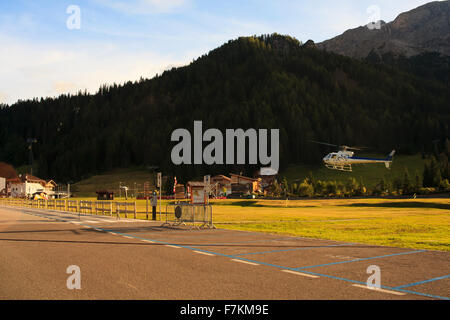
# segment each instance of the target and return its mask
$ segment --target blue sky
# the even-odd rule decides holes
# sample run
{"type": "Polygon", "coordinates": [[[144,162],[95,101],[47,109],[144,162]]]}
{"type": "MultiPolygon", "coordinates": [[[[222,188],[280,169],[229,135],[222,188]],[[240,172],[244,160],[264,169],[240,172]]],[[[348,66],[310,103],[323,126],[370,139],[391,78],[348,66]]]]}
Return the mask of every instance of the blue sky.
{"type": "Polygon", "coordinates": [[[399,13],[410,10],[429,1],[417,0],[346,0],[338,1],[324,0],[308,1],[279,0],[217,1],[195,0],[43,0],[1,0],[0,5],[0,103],[13,103],[19,99],[53,96],[85,89],[95,93],[100,85],[136,80],[141,77],[149,78],[171,67],[184,65],[226,42],[237,37],[272,33],[289,34],[304,42],[310,39],[319,42],[336,36],[348,29],[364,25],[378,17],[387,22],[392,21],[399,13]],[[65,12],[71,4],[80,8],[80,29],[68,29],[66,23],[72,14],[65,12]],[[375,5],[376,11],[367,10],[375,5]]]}

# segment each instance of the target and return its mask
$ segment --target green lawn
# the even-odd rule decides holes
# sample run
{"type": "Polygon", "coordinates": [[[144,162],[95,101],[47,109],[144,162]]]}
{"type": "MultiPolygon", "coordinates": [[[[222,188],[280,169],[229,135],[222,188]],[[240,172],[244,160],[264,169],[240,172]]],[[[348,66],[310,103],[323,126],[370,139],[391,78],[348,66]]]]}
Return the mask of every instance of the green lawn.
{"type": "MultiPolygon", "coordinates": [[[[76,183],[72,187],[72,191],[78,197],[95,197],[98,190],[109,190],[115,192],[115,196],[119,196],[119,183],[122,182],[121,185],[129,187],[128,196],[133,196],[135,187],[139,191],[143,191],[145,181],[146,182],[150,182],[150,188],[155,190],[154,183],[154,179],[153,175],[150,171],[143,168],[129,168],[127,169],[116,169],[101,175],[94,176],[76,183]]],[[[122,194],[124,193],[122,189],[122,194]]]]}

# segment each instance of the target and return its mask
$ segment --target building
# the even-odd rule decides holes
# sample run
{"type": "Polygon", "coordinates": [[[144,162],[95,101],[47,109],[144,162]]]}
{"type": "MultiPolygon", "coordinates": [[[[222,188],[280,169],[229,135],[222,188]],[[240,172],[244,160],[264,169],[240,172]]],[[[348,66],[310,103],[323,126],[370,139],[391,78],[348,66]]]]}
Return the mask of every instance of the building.
{"type": "Polygon", "coordinates": [[[257,173],[256,176],[261,179],[261,188],[263,191],[270,187],[277,178],[278,176],[278,171],[272,168],[266,168],[262,167],[257,173]]]}
{"type": "Polygon", "coordinates": [[[55,198],[55,190],[58,185],[52,180],[46,182],[45,189],[44,187],[44,192],[51,198],[55,198]]]}
{"type": "Polygon", "coordinates": [[[4,177],[0,177],[0,195],[2,195],[6,194],[6,179],[4,177]]]}
{"type": "Polygon", "coordinates": [[[213,195],[217,197],[223,196],[227,196],[232,193],[231,180],[232,179],[223,175],[216,175],[218,176],[213,176],[211,179],[211,186],[213,195]]]}
{"type": "Polygon", "coordinates": [[[96,191],[97,196],[97,200],[106,200],[106,201],[110,200],[114,200],[114,192],[106,190],[99,190],[101,191],[96,191]]]}
{"type": "Polygon", "coordinates": [[[19,177],[7,180],[8,187],[8,193],[13,197],[24,198],[28,198],[37,193],[45,193],[50,197],[54,197],[54,188],[57,186],[55,182],[51,180],[47,182],[46,180],[41,179],[29,174],[25,174],[23,175],[19,175],[19,177]]]}
{"type": "Polygon", "coordinates": [[[241,194],[250,193],[259,193],[262,191],[261,188],[261,178],[253,178],[247,177],[240,175],[234,174],[230,174],[231,180],[231,185],[233,193],[243,193],[241,194]]]}
{"type": "Polygon", "coordinates": [[[177,200],[181,200],[186,198],[185,189],[185,188],[183,184],[177,184],[175,187],[175,194],[174,198],[177,200]]]}

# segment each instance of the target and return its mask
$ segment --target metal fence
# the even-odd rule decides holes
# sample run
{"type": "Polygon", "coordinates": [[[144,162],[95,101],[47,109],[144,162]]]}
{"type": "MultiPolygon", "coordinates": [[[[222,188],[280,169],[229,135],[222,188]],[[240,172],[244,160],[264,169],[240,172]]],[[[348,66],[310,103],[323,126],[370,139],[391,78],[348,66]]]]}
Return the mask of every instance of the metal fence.
{"type": "Polygon", "coordinates": [[[80,200],[79,203],[78,212],[80,213],[89,214],[93,214],[95,208],[93,202],[91,201],[80,200]]]}
{"type": "Polygon", "coordinates": [[[66,211],[66,200],[55,200],[55,202],[56,210],[65,211],[66,211]]]}
{"type": "Polygon", "coordinates": [[[128,218],[128,213],[133,214],[134,214],[134,219],[136,219],[136,202],[116,202],[116,212],[119,217],[121,213],[125,215],[125,218],[128,218]]]}
{"type": "Polygon", "coordinates": [[[206,205],[190,204],[181,202],[179,203],[166,204],[166,220],[163,226],[167,225],[168,226],[186,225],[189,223],[192,227],[197,228],[210,228],[215,229],[213,222],[212,205],[206,205]]]}
{"type": "MultiPolygon", "coordinates": [[[[144,212],[137,212],[136,202],[91,201],[81,200],[51,199],[53,200],[36,200],[13,198],[0,198],[0,206],[7,207],[24,207],[35,208],[82,214],[92,214],[107,215],[111,216],[115,215],[119,219],[122,214],[126,219],[131,215],[134,219],[138,219],[138,213],[142,218],[149,219],[149,208],[148,203],[144,212]]],[[[189,224],[193,227],[198,228],[215,228],[213,221],[212,205],[194,205],[186,203],[172,203],[166,205],[165,220],[162,216],[160,220],[164,221],[163,226],[168,225],[185,225],[189,224]]]]}
{"type": "Polygon", "coordinates": [[[109,201],[98,201],[96,202],[95,203],[95,213],[104,215],[109,214],[111,217],[113,214],[113,202],[109,201]]]}
{"type": "Polygon", "coordinates": [[[66,211],[71,212],[78,212],[79,205],[78,207],[78,201],[74,200],[67,200],[66,203],[66,211]]]}

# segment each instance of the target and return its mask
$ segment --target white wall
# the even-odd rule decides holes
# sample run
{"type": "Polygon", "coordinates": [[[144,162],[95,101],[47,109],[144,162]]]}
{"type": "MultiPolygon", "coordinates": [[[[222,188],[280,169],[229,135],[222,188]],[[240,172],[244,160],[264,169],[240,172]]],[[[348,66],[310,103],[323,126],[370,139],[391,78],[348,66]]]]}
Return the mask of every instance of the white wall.
{"type": "Polygon", "coordinates": [[[37,183],[33,183],[25,182],[27,183],[23,183],[11,184],[11,196],[13,197],[17,197],[30,196],[36,192],[44,192],[44,188],[41,184],[37,183]]]}
{"type": "Polygon", "coordinates": [[[1,177],[0,178],[0,194],[6,187],[6,179],[1,177]]]}
{"type": "Polygon", "coordinates": [[[39,183],[34,183],[26,182],[26,193],[27,195],[31,195],[35,193],[36,192],[45,192],[45,188],[39,183]]]}
{"type": "Polygon", "coordinates": [[[25,184],[23,183],[12,183],[10,187],[10,192],[12,197],[18,197],[25,196],[25,184]]]}

